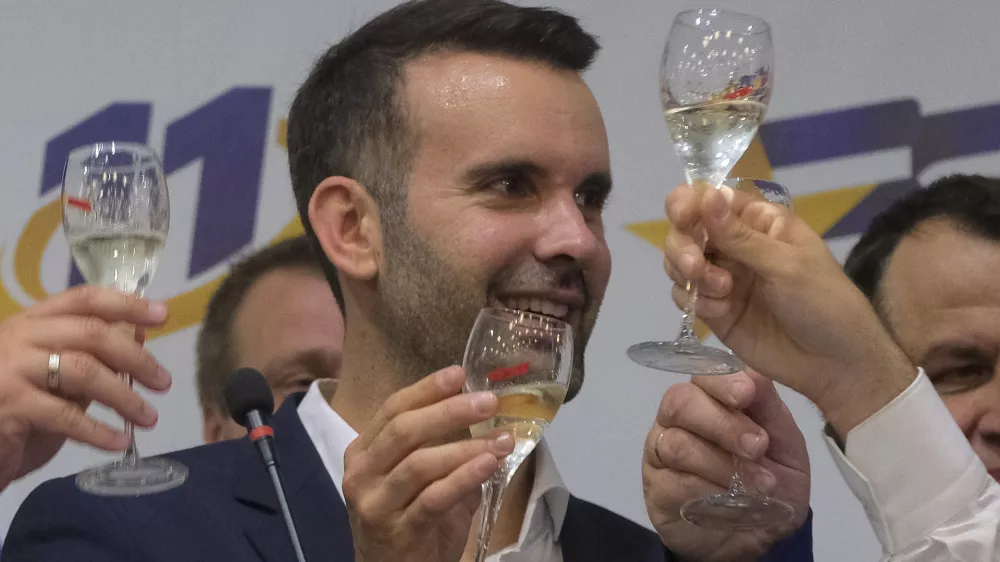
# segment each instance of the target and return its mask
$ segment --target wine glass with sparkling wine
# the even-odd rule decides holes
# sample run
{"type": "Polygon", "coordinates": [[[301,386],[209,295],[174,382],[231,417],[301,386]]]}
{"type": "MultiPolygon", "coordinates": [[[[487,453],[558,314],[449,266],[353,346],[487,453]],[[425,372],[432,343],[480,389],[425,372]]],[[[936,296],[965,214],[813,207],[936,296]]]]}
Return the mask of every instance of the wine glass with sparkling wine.
{"type": "MultiPolygon", "coordinates": [[[[86,283],[111,288],[133,295],[142,296],[154,273],[169,229],[169,201],[165,176],[159,158],[153,150],[140,144],[116,142],[104,142],[75,149],[67,159],[62,189],[63,227],[75,262],[86,283]]],[[[124,428],[130,443],[121,459],[80,473],[76,480],[78,487],[87,492],[99,495],[128,496],[156,493],[176,487],[185,481],[189,470],[182,464],[165,458],[141,459],[136,448],[133,424],[127,421],[124,428]]],[[[124,383],[132,387],[132,377],[123,372],[124,383]]]]}
{"type": "MultiPolygon", "coordinates": [[[[681,515],[688,522],[704,528],[727,530],[749,530],[779,527],[790,522],[794,514],[794,508],[788,503],[748,489],[744,483],[740,458],[733,454],[734,470],[727,491],[710,494],[690,501],[682,506],[681,515]]],[[[763,200],[792,209],[792,199],[786,188],[769,180],[746,178],[729,178],[723,182],[726,187],[747,194],[756,199],[763,200]]]]}
{"type": "MultiPolygon", "coordinates": [[[[662,56],[660,72],[661,98],[668,130],[676,151],[683,163],[687,182],[696,189],[718,189],[749,146],[764,116],[770,96],[773,79],[773,51],[769,25],[759,18],[734,12],[711,9],[696,9],[676,15],[662,56]]],[[[628,355],[635,362],[654,369],[693,375],[719,375],[733,373],[743,369],[743,363],[728,351],[703,345],[697,339],[694,329],[697,287],[689,284],[681,333],[675,341],[639,343],[629,348],[628,355]]]]}
{"type": "Polygon", "coordinates": [[[564,401],[573,365],[573,333],[569,324],[550,316],[503,308],[485,308],[480,312],[468,341],[463,363],[466,373],[465,392],[491,391],[497,395],[499,403],[495,417],[470,427],[473,438],[504,432],[510,433],[515,441],[514,451],[502,460],[499,468],[483,486],[481,508],[481,525],[477,541],[476,562],[485,562],[493,527],[500,509],[505,489],[518,468],[534,449],[564,401]]]}

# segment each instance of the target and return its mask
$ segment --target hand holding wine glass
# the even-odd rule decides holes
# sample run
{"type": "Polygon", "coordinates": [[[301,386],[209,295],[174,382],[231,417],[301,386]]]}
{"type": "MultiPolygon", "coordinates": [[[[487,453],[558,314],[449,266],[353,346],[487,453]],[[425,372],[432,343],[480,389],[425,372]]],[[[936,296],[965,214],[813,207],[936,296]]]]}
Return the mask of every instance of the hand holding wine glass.
{"type": "Polygon", "coordinates": [[[759,373],[800,393],[818,406],[829,423],[841,437],[905,390],[916,377],[917,370],[888,333],[865,296],[845,274],[821,237],[802,220],[769,202],[748,200],[735,193],[729,201],[715,190],[698,193],[684,185],[667,196],[667,210],[675,227],[667,237],[665,261],[674,282],[674,301],[684,300],[683,283],[716,275],[723,281],[710,297],[699,303],[699,315],[720,339],[759,373]],[[693,241],[692,230],[700,223],[712,238],[717,265],[707,263],[703,250],[693,241]]]}
{"type": "Polygon", "coordinates": [[[462,393],[465,377],[462,368],[450,367],[425,377],[418,382],[397,392],[388,399],[345,452],[343,490],[350,518],[357,562],[386,560],[423,562],[428,560],[459,561],[467,543],[474,513],[479,502],[481,486],[500,465],[499,461],[514,450],[514,441],[508,434],[492,434],[487,437],[454,440],[455,435],[467,434],[469,426],[489,420],[497,412],[498,400],[491,392],[462,393]]]}
{"type": "MultiPolygon", "coordinates": [[[[682,506],[680,513],[686,521],[699,526],[721,529],[756,529],[781,528],[795,517],[795,509],[789,503],[773,498],[748,488],[743,475],[741,456],[734,451],[731,464],[733,470],[726,491],[711,494],[691,500],[682,506]]],[[[767,202],[788,209],[792,207],[792,195],[782,186],[772,181],[748,178],[731,178],[723,181],[722,188],[741,207],[748,206],[753,202],[767,202]]],[[[721,269],[716,266],[709,266],[717,269],[708,288],[713,292],[709,295],[714,296],[716,291],[723,292],[728,285],[718,283],[722,276],[721,269]]],[[[676,268],[668,267],[668,272],[678,285],[687,285],[680,282],[686,277],[676,268]]],[[[675,298],[685,299],[684,291],[675,285],[675,298]]],[[[677,229],[689,230],[692,225],[680,221],[677,229]]],[[[777,213],[777,207],[764,208],[762,212],[777,213]]],[[[768,214],[761,214],[761,220],[769,220],[768,214]]],[[[668,256],[676,247],[670,246],[667,250],[668,256]]],[[[670,239],[675,242],[680,238],[675,236],[670,239]]]]}
{"type": "MultiPolygon", "coordinates": [[[[807,516],[810,492],[810,465],[805,439],[771,381],[752,371],[727,376],[695,377],[689,382],[674,385],[665,393],[645,442],[642,468],[644,496],[650,520],[663,541],[674,554],[683,559],[710,562],[754,560],[771,550],[775,543],[791,535],[803,525],[807,516]],[[726,527],[693,527],[681,515],[682,507],[696,497],[712,492],[723,495],[733,486],[732,455],[743,461],[739,484],[747,491],[776,498],[772,501],[794,506],[794,516],[781,525],[757,527],[750,533],[734,524],[726,527]]],[[[737,523],[744,512],[732,511],[726,521],[737,523]]],[[[716,514],[725,518],[727,511],[716,514]]]]}
{"type": "MultiPolygon", "coordinates": [[[[149,147],[131,143],[106,142],[79,148],[70,153],[66,164],[62,193],[63,227],[75,262],[88,284],[113,289],[129,295],[142,296],[156,269],[159,255],[169,228],[169,199],[165,177],[159,158],[149,147]]],[[[121,460],[81,472],[77,477],[77,485],[86,492],[102,495],[136,495],[161,492],[179,486],[187,479],[187,468],[180,463],[163,458],[141,459],[136,447],[133,423],[126,419],[125,431],[129,444],[121,460]]],[[[50,372],[59,373],[59,359],[50,363],[50,372]]],[[[128,389],[132,387],[132,374],[123,372],[128,389]]],[[[134,334],[134,326],[119,326],[119,328],[134,334]]]]}
{"type": "Polygon", "coordinates": [[[110,327],[119,322],[126,322],[143,330],[161,325],[168,315],[164,303],[152,303],[108,289],[84,286],[73,288],[46,299],[0,321],[0,489],[48,462],[68,439],[109,451],[122,451],[129,443],[124,433],[88,415],[86,410],[93,401],[103,404],[139,426],[151,427],[157,420],[157,410],[139,395],[122,384],[115,372],[124,371],[133,373],[139,383],[153,390],[166,391],[171,383],[170,375],[138,341],[110,327]],[[58,355],[59,371],[54,377],[47,375],[44,367],[58,355]]]}

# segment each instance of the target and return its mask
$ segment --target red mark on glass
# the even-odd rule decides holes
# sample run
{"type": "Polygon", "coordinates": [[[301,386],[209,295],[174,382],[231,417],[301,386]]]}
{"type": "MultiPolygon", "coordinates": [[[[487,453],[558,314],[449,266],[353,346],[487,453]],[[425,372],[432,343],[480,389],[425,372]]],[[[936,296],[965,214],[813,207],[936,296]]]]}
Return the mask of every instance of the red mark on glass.
{"type": "Polygon", "coordinates": [[[753,88],[749,87],[745,87],[729,93],[724,96],[724,99],[729,100],[733,100],[742,98],[748,96],[754,92],[753,88]]]}
{"type": "Polygon", "coordinates": [[[86,200],[78,198],[72,197],[67,197],[67,205],[78,208],[86,212],[92,212],[92,207],[90,202],[86,200]]]}
{"type": "Polygon", "coordinates": [[[508,367],[504,367],[498,368],[490,372],[487,376],[487,380],[491,383],[498,382],[523,375],[529,372],[530,366],[530,362],[525,362],[520,364],[508,367]]]}

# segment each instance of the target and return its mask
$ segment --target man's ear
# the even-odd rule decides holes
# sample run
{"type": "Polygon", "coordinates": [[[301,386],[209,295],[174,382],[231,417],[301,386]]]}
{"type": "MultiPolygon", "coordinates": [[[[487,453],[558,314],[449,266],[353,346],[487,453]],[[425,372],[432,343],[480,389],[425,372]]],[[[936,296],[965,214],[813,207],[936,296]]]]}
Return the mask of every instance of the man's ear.
{"type": "Polygon", "coordinates": [[[211,444],[224,440],[224,433],[226,421],[218,410],[208,407],[202,408],[203,416],[203,438],[206,443],[211,444]]]}
{"type": "Polygon", "coordinates": [[[362,280],[371,280],[377,275],[382,248],[381,227],[377,206],[365,188],[355,180],[339,176],[324,179],[314,191],[308,206],[309,221],[325,254],[341,273],[351,278],[362,280]]]}

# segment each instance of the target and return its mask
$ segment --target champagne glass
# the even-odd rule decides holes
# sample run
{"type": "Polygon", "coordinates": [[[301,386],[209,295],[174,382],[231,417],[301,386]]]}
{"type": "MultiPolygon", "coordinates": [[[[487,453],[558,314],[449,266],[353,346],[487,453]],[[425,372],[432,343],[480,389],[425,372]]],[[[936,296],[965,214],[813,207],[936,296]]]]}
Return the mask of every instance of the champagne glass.
{"type": "MultiPolygon", "coordinates": [[[[67,160],[62,189],[63,226],[75,263],[88,284],[112,288],[125,293],[142,296],[154,273],[169,228],[169,201],[165,176],[159,158],[151,148],[133,143],[103,142],[73,150],[67,160]]],[[[76,480],[79,489],[98,495],[129,496],[161,492],[178,486],[185,481],[188,471],[183,464],[163,458],[141,459],[136,447],[133,423],[125,422],[125,431],[130,443],[120,460],[81,472],[76,480]]],[[[132,376],[123,372],[124,383],[132,388],[132,376]]]]}
{"type": "Polygon", "coordinates": [[[534,449],[565,399],[573,364],[573,331],[567,323],[549,316],[502,308],[485,308],[480,312],[468,341],[463,363],[466,373],[465,392],[492,391],[498,396],[499,404],[495,417],[470,427],[473,437],[509,432],[515,440],[514,451],[502,460],[498,469],[483,486],[481,506],[481,525],[477,543],[476,562],[485,562],[493,528],[499,513],[505,489],[518,468],[534,449]]]}
{"type": "MultiPolygon", "coordinates": [[[[691,501],[682,506],[681,515],[688,522],[701,527],[724,530],[743,530],[779,527],[789,522],[794,514],[794,510],[790,504],[747,489],[743,481],[740,458],[733,454],[734,471],[727,491],[708,495],[691,501]]],[[[791,209],[792,201],[790,194],[783,186],[774,182],[760,179],[744,178],[729,178],[722,184],[731,188],[791,209]]]]}
{"type": "MultiPolygon", "coordinates": [[[[734,12],[712,9],[698,9],[680,13],[674,21],[662,56],[660,72],[661,97],[666,121],[673,144],[684,165],[687,183],[698,189],[719,188],[736,163],[749,146],[765,114],[772,86],[773,51],[768,23],[758,18],[734,12]]],[[[696,337],[694,329],[697,287],[690,283],[687,288],[689,297],[684,307],[682,328],[678,338],[670,342],[646,342],[631,346],[627,353],[633,361],[650,368],[693,375],[720,375],[733,373],[743,369],[743,363],[729,351],[702,345],[696,337]]]]}

